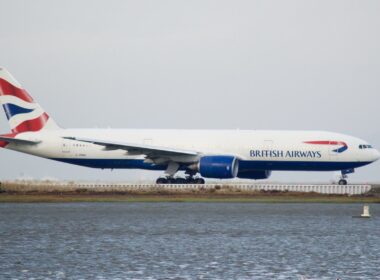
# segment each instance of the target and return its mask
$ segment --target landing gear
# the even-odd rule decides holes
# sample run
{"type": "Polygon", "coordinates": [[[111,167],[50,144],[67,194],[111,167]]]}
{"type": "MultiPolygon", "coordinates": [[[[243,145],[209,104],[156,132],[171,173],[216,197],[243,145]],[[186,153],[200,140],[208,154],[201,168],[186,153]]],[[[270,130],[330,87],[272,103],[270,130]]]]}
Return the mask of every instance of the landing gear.
{"type": "Polygon", "coordinates": [[[165,172],[165,177],[161,177],[156,180],[156,184],[205,184],[205,180],[203,178],[194,176],[198,173],[194,171],[190,169],[189,169],[185,171],[186,176],[185,178],[181,177],[174,177],[174,176],[178,170],[179,170],[180,166],[178,163],[174,162],[170,162],[165,172]]]}
{"type": "Polygon", "coordinates": [[[205,184],[205,180],[202,178],[189,176],[185,178],[179,177],[173,178],[175,177],[161,177],[156,180],[156,184],[205,184]]]}
{"type": "Polygon", "coordinates": [[[205,184],[205,180],[203,178],[199,177],[194,177],[196,176],[196,172],[193,172],[195,171],[188,169],[190,170],[186,170],[185,174],[187,175],[186,179],[186,183],[189,184],[205,184]]]}
{"type": "Polygon", "coordinates": [[[345,179],[340,179],[338,183],[340,185],[347,185],[347,180],[345,179]]]}
{"type": "Polygon", "coordinates": [[[348,178],[347,174],[354,173],[354,169],[348,169],[346,170],[342,170],[341,172],[341,176],[339,181],[338,182],[339,185],[347,185],[347,178],[348,178]]]}
{"type": "Polygon", "coordinates": [[[168,182],[167,178],[161,177],[156,180],[156,184],[167,184],[168,182]]]}
{"type": "Polygon", "coordinates": [[[202,178],[198,177],[188,176],[187,178],[186,176],[185,183],[186,184],[205,184],[205,180],[202,178]]]}
{"type": "Polygon", "coordinates": [[[161,177],[156,180],[156,184],[183,184],[181,183],[185,180],[181,178],[167,177],[161,177]]]}
{"type": "Polygon", "coordinates": [[[184,178],[178,177],[174,179],[174,184],[186,184],[186,179],[184,178]]]}
{"type": "Polygon", "coordinates": [[[205,180],[202,178],[195,178],[195,183],[198,184],[205,184],[205,180]]]}

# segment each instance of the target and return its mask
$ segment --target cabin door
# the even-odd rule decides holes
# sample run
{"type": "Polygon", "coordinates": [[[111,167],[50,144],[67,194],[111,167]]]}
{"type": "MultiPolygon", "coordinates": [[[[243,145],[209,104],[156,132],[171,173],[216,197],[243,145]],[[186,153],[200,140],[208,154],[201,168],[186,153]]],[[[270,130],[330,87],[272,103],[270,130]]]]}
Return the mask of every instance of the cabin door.
{"type": "Polygon", "coordinates": [[[62,143],[61,148],[62,154],[67,155],[71,153],[71,144],[69,140],[63,140],[62,143]]]}

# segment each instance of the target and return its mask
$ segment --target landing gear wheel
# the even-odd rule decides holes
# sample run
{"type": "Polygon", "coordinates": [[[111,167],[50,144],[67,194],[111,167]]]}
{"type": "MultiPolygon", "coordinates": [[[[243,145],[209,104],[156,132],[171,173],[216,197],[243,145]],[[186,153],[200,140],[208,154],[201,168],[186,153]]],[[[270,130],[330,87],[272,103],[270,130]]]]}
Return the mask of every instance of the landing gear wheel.
{"type": "Polygon", "coordinates": [[[195,183],[195,179],[192,177],[187,177],[185,180],[186,184],[194,184],[195,183]]]}
{"type": "Polygon", "coordinates": [[[205,180],[202,178],[197,178],[194,180],[196,184],[205,184],[205,180]]]}
{"type": "Polygon", "coordinates": [[[186,184],[187,182],[185,178],[182,178],[180,177],[175,179],[175,184],[186,184]]]}
{"type": "Polygon", "coordinates": [[[172,177],[167,177],[167,184],[176,184],[176,179],[172,177]]]}
{"type": "Polygon", "coordinates": [[[340,179],[338,183],[340,185],[347,185],[347,176],[348,178],[347,174],[355,173],[353,172],[356,170],[352,169],[341,170],[341,175],[340,179]]]}
{"type": "Polygon", "coordinates": [[[156,184],[167,184],[168,182],[167,178],[160,177],[160,179],[159,177],[156,181],[156,184]]]}
{"type": "Polygon", "coordinates": [[[347,185],[347,180],[343,179],[340,179],[338,183],[340,185],[347,185]]]}

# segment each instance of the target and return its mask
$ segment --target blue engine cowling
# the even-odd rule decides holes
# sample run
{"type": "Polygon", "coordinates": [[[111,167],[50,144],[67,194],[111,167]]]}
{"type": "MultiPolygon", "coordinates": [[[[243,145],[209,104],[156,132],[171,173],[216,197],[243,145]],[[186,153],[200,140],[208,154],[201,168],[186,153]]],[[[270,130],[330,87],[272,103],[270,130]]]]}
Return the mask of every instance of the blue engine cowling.
{"type": "Polygon", "coordinates": [[[200,159],[198,167],[201,176],[208,178],[214,178],[225,179],[234,178],[237,176],[239,167],[239,162],[237,158],[232,156],[205,156],[200,159]]]}
{"type": "Polygon", "coordinates": [[[255,180],[261,179],[265,179],[269,178],[271,174],[271,170],[242,170],[238,172],[237,176],[238,178],[247,179],[257,179],[255,180]]]}

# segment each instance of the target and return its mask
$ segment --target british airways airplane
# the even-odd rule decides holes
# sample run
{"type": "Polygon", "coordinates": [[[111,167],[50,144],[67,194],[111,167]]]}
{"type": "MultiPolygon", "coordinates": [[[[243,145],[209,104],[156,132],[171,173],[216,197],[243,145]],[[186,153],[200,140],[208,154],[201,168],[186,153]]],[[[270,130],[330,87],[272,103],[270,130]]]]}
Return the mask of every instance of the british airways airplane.
{"type": "Polygon", "coordinates": [[[380,158],[380,153],[364,140],[343,134],[321,131],[281,131],[239,130],[167,130],[137,129],[62,129],[55,122],[12,76],[6,69],[0,67],[0,101],[3,106],[11,129],[10,133],[0,135],[0,147],[66,163],[95,168],[108,169],[140,169],[165,171],[165,175],[157,179],[156,184],[181,184],[190,183],[203,184],[205,178],[229,179],[233,178],[254,179],[267,179],[273,171],[341,171],[340,185],[347,185],[347,174],[354,172],[354,169],[371,163],[380,158]],[[174,177],[179,170],[185,171],[186,178],[174,177]]]}

